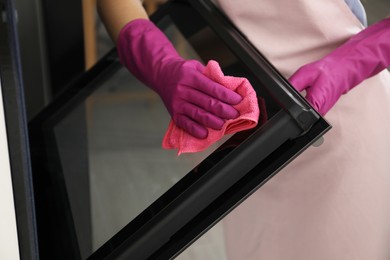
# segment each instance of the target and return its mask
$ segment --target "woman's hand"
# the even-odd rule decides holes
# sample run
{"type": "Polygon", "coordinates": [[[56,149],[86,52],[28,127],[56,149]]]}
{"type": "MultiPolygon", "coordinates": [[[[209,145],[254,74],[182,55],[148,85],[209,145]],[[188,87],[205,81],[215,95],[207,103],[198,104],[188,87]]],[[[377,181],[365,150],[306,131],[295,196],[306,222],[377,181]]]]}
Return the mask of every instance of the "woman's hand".
{"type": "Polygon", "coordinates": [[[177,52],[171,43],[161,31],[151,22],[145,19],[138,19],[127,24],[121,31],[119,35],[117,44],[119,56],[121,61],[129,70],[135,76],[141,81],[158,93],[162,99],[176,125],[182,128],[187,132],[197,138],[206,138],[208,134],[207,127],[218,130],[222,128],[225,120],[235,118],[240,115],[233,106],[239,103],[242,99],[240,95],[206,77],[203,73],[204,67],[200,62],[193,60],[184,60],[177,52]]]}
{"type": "Polygon", "coordinates": [[[319,60],[302,67],[290,77],[289,82],[299,91],[306,90],[306,99],[324,116],[334,105],[342,94],[346,93],[364,80],[374,75],[387,68],[390,64],[390,17],[379,22],[370,26],[359,33],[352,37],[345,43],[323,58],[319,60]]]}

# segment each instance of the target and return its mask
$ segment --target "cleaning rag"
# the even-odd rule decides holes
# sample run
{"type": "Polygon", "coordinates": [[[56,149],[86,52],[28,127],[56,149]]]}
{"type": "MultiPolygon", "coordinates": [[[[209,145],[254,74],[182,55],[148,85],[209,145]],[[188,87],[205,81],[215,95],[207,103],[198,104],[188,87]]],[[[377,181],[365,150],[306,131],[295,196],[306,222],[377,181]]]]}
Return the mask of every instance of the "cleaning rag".
{"type": "Polygon", "coordinates": [[[199,139],[194,137],[187,133],[182,129],[176,126],[174,122],[171,120],[162,142],[162,147],[165,149],[178,149],[178,155],[185,153],[191,153],[203,151],[227,134],[232,134],[241,131],[254,128],[257,124],[260,113],[256,93],[250,83],[246,78],[227,76],[224,75],[219,65],[216,61],[210,60],[205,69],[204,74],[211,79],[232,90],[239,94],[243,98],[241,102],[233,107],[240,113],[240,116],[234,119],[226,120],[221,130],[215,130],[208,127],[208,136],[204,139],[199,139]]]}

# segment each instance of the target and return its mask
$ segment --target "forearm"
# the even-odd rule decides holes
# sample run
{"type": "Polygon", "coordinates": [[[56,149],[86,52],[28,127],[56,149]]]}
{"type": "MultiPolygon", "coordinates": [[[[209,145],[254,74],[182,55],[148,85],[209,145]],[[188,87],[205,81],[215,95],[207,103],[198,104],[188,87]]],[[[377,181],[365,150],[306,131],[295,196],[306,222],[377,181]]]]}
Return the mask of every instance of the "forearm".
{"type": "Polygon", "coordinates": [[[105,25],[108,32],[113,41],[116,42],[120,31],[127,23],[135,19],[141,18],[148,19],[148,16],[142,5],[142,1],[138,0],[97,0],[97,6],[98,12],[102,20],[105,25]]]}

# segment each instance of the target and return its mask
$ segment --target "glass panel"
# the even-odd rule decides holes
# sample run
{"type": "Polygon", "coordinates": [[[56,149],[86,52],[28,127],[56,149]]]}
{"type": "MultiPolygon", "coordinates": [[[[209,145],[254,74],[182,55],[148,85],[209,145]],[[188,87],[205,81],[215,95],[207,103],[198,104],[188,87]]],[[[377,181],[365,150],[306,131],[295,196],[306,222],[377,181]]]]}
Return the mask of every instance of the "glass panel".
{"type": "MultiPolygon", "coordinates": [[[[156,94],[133,77],[126,69],[121,67],[104,82],[100,83],[96,91],[55,126],[54,132],[61,169],[64,175],[77,236],[82,257],[86,258],[133,219],[203,160],[229,137],[222,139],[205,152],[176,156],[176,151],[166,151],[161,148],[161,142],[168,125],[170,118],[164,106],[156,94]]],[[[212,59],[217,60],[226,75],[247,77],[261,97],[262,115],[259,126],[276,113],[280,109],[262,88],[254,75],[250,74],[245,66],[206,25],[200,26],[190,34],[183,35],[168,17],[159,24],[184,58],[205,61],[212,59]]],[[[213,157],[205,167],[199,167],[195,170],[200,174],[229,153],[229,149],[213,157]]],[[[217,231],[213,237],[213,243],[207,242],[207,246],[217,243],[216,248],[221,248],[215,259],[221,259],[223,244],[219,241],[220,231],[216,226],[217,231]]],[[[230,142],[236,147],[251,131],[236,135],[230,142]]]]}
{"type": "MultiPolygon", "coordinates": [[[[101,259],[111,254],[127,259],[144,259],[152,254],[163,259],[183,248],[199,234],[266,180],[317,136],[325,125],[310,130],[311,137],[297,138],[310,124],[292,118],[306,114],[310,120],[318,120],[316,114],[302,109],[309,109],[300,98],[258,53],[244,42],[237,31],[217,19],[218,15],[211,12],[207,18],[216,18],[211,29],[194,7],[204,1],[172,1],[169,6],[156,15],[154,19],[172,42],[183,58],[199,60],[204,63],[212,59],[218,61],[225,75],[243,77],[249,80],[257,93],[261,112],[258,127],[226,137],[202,153],[178,155],[174,152],[161,149],[161,142],[168,125],[170,118],[164,106],[156,94],[133,77],[116,59],[115,53],[111,52],[56,99],[31,124],[32,156],[36,194],[37,215],[41,253],[49,258],[86,259],[101,259]],[[288,109],[281,112],[280,104],[288,109]],[[227,43],[220,40],[219,33],[227,43]]],[[[218,224],[180,257],[195,255],[204,259],[224,259],[227,249],[223,225],[218,224]]],[[[209,13],[209,9],[196,6],[202,14],[209,13]]]]}

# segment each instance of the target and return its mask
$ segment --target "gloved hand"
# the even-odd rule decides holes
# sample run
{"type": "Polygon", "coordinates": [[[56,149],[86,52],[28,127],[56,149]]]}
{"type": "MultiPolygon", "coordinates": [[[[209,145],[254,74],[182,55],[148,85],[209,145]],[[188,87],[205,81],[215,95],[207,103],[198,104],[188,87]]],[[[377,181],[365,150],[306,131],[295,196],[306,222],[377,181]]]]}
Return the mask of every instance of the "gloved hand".
{"type": "Polygon", "coordinates": [[[206,77],[203,73],[205,67],[199,62],[195,60],[184,60],[176,51],[172,44],[160,30],[151,22],[145,19],[137,19],[124,26],[119,35],[117,44],[118,52],[121,61],[129,70],[134,76],[157,92],[162,99],[172,118],[176,125],[182,128],[190,134],[198,138],[206,138],[208,134],[207,128],[212,128],[217,130],[221,129],[226,119],[232,119],[238,117],[240,113],[231,106],[237,104],[243,99],[240,95],[217,83],[206,77]]]}
{"type": "Polygon", "coordinates": [[[374,75],[387,68],[390,64],[390,17],[379,22],[368,27],[352,37],[345,43],[323,58],[315,62],[306,65],[297,70],[289,79],[290,83],[299,91],[306,90],[306,98],[312,106],[324,116],[330,110],[337,101],[341,95],[346,93],[364,80],[374,75]]]}

